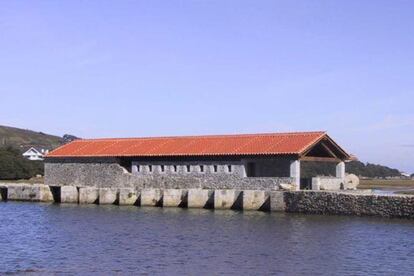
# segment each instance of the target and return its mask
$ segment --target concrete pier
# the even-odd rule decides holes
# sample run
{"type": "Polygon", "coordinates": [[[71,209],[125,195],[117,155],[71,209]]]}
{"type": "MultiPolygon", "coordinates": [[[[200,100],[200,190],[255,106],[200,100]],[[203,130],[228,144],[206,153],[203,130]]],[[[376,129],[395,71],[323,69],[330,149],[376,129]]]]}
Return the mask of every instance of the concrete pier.
{"type": "Polygon", "coordinates": [[[79,203],[82,204],[91,204],[98,203],[99,194],[99,190],[98,188],[90,187],[83,187],[79,188],[79,203]]]}
{"type": "Polygon", "coordinates": [[[214,191],[212,190],[198,189],[189,189],[188,192],[188,208],[213,208],[214,206],[214,191]]]}
{"type": "Polygon", "coordinates": [[[78,190],[76,186],[64,186],[60,187],[60,202],[63,203],[78,203],[79,199],[78,190]]]}
{"type": "Polygon", "coordinates": [[[242,192],[243,202],[242,206],[243,210],[259,210],[268,211],[265,209],[269,209],[265,204],[269,199],[268,193],[267,195],[265,191],[250,190],[246,190],[242,192]]]}
{"type": "Polygon", "coordinates": [[[139,196],[139,192],[136,190],[132,188],[122,188],[120,189],[119,190],[119,200],[118,204],[121,205],[137,205],[138,203],[139,196]]]}
{"type": "Polygon", "coordinates": [[[216,190],[214,194],[214,208],[217,209],[240,209],[242,206],[241,191],[233,190],[228,189],[230,190],[216,190]]]}
{"type": "MultiPolygon", "coordinates": [[[[7,194],[6,199],[9,200],[24,201],[47,202],[53,202],[53,196],[49,186],[41,184],[11,184],[7,186],[7,194]]],[[[3,192],[5,188],[3,187],[3,192]]],[[[4,195],[4,191],[3,193],[3,197],[4,195]]]]}
{"type": "Polygon", "coordinates": [[[187,204],[187,192],[186,190],[178,189],[164,189],[163,191],[162,202],[162,206],[165,207],[185,207],[187,204]]]}
{"type": "Polygon", "coordinates": [[[99,191],[99,203],[100,205],[111,204],[115,204],[118,198],[118,189],[116,188],[100,188],[99,191]]]}
{"type": "Polygon", "coordinates": [[[143,189],[142,191],[141,189],[140,200],[140,205],[143,206],[161,206],[161,202],[162,194],[160,189],[143,189]]]}
{"type": "Polygon", "coordinates": [[[154,206],[175,207],[256,210],[278,212],[302,213],[336,215],[350,215],[407,218],[414,219],[414,195],[375,195],[370,190],[344,191],[274,191],[252,190],[215,190],[193,189],[186,190],[178,189],[150,189],[136,190],[132,188],[106,188],[63,186],[49,186],[41,184],[18,183],[8,184],[0,183],[0,200],[21,201],[54,202],[88,204],[98,203],[107,204],[154,206]]]}

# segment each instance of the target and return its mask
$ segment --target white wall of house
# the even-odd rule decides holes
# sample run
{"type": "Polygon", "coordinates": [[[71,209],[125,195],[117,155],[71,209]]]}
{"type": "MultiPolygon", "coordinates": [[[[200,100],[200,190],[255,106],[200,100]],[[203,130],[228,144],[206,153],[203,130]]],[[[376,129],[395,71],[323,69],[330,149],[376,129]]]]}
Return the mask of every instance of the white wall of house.
{"type": "Polygon", "coordinates": [[[44,150],[39,151],[36,149],[32,147],[24,153],[21,155],[24,157],[28,159],[28,160],[35,161],[43,160],[44,158],[44,153],[46,153],[46,151],[44,150]]]}

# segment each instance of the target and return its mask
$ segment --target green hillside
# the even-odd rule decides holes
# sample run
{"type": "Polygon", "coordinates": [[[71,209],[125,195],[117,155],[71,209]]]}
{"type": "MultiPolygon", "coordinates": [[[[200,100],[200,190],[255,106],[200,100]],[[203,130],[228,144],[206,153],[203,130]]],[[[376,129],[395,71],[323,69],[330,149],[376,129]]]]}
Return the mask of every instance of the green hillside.
{"type": "Polygon", "coordinates": [[[0,126],[0,147],[6,147],[10,146],[19,150],[24,151],[31,147],[34,147],[40,149],[54,149],[60,145],[64,144],[64,139],[61,137],[45,134],[45,133],[5,126],[0,126]]]}
{"type": "Polygon", "coordinates": [[[28,179],[40,174],[42,176],[44,170],[42,161],[30,161],[22,157],[21,152],[17,149],[10,147],[0,147],[0,180],[9,180],[28,179]]]}

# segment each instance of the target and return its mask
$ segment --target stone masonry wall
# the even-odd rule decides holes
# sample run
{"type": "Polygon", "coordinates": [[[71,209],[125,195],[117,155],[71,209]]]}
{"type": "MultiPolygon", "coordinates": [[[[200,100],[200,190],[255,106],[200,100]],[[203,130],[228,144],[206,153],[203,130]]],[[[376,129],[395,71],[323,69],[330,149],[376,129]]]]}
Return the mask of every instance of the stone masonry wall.
{"type": "Polygon", "coordinates": [[[129,173],[126,169],[119,165],[116,160],[108,161],[95,160],[94,162],[45,162],[45,184],[52,186],[62,186],[69,185],[81,187],[85,186],[100,187],[133,187],[138,189],[149,188],[176,189],[202,188],[205,189],[226,189],[269,190],[278,190],[281,183],[293,183],[293,178],[278,178],[270,177],[252,178],[242,177],[237,173],[218,173],[198,174],[196,173],[187,175],[179,174],[175,175],[171,174],[144,174],[142,175],[129,173]]]}
{"type": "Polygon", "coordinates": [[[301,191],[299,192],[284,192],[285,211],[297,213],[319,214],[340,215],[377,216],[386,217],[414,218],[414,196],[409,196],[397,195],[393,196],[387,195],[370,195],[341,192],[311,191],[301,191]]]}
{"type": "Polygon", "coordinates": [[[143,176],[157,175],[158,176],[180,176],[189,177],[208,176],[215,177],[218,175],[224,175],[234,177],[245,177],[245,168],[243,162],[230,161],[200,162],[181,162],[153,162],[132,162],[132,171],[134,175],[143,176]]]}

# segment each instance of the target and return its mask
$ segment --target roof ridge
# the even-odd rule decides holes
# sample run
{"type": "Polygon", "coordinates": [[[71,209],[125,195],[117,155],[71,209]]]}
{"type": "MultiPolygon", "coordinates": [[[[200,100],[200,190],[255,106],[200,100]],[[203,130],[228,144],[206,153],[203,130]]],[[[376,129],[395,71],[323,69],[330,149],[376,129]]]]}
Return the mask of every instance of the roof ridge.
{"type": "MultiPolygon", "coordinates": [[[[112,138],[94,139],[76,140],[60,147],[50,152],[46,157],[94,157],[103,156],[108,157],[137,156],[200,156],[205,155],[209,156],[220,155],[270,155],[301,154],[303,150],[313,145],[314,143],[327,136],[326,132],[318,131],[320,132],[297,132],[275,133],[247,134],[225,135],[185,136],[129,138],[112,138]]],[[[342,150],[345,157],[346,152],[342,150]]]]}
{"type": "Polygon", "coordinates": [[[150,136],[142,137],[110,138],[94,138],[80,139],[75,141],[95,141],[116,140],[134,140],[157,139],[168,139],[191,138],[232,138],[241,137],[264,136],[275,136],[298,135],[313,135],[318,134],[322,135],[328,133],[325,131],[306,131],[304,132],[291,132],[257,133],[235,134],[216,134],[198,135],[166,136],[150,136]]]}

